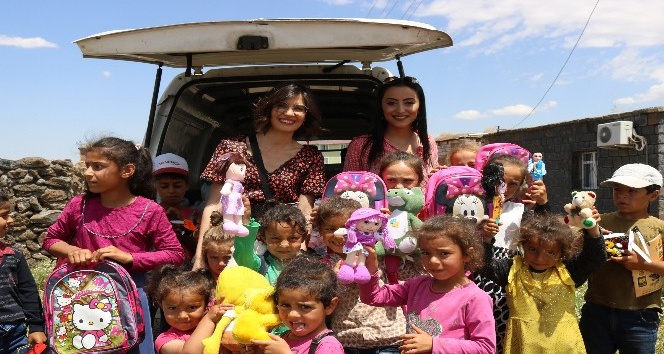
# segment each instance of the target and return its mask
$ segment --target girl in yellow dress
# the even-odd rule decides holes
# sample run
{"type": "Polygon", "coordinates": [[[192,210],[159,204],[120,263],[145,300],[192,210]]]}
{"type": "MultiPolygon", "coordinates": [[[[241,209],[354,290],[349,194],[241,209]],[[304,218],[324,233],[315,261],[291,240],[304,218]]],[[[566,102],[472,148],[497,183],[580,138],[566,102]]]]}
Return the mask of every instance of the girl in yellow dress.
{"type": "MultiPolygon", "coordinates": [[[[518,242],[523,255],[518,255],[511,259],[492,259],[493,243],[485,244],[485,267],[480,273],[506,288],[510,316],[508,321],[504,353],[587,353],[579,330],[575,307],[575,290],[585,282],[590,274],[605,262],[606,256],[603,239],[597,226],[584,230],[581,251],[577,252],[580,241],[570,227],[563,223],[560,216],[551,214],[543,214],[525,219],[521,227],[518,242]]],[[[595,210],[593,216],[597,221],[600,217],[595,210]]]]}

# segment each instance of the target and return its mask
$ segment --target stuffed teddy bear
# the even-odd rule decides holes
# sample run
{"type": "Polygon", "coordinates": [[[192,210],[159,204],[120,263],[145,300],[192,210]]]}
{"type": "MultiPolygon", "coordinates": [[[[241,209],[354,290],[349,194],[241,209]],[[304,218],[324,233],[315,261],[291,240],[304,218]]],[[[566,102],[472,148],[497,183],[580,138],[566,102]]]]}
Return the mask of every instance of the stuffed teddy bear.
{"type": "Polygon", "coordinates": [[[596,200],[596,195],[594,192],[586,191],[574,191],[572,194],[572,202],[565,205],[564,209],[569,214],[565,216],[564,220],[566,224],[577,227],[587,229],[593,228],[596,224],[596,220],[592,218],[592,208],[596,200]]]}
{"type": "Polygon", "coordinates": [[[218,280],[216,290],[216,297],[224,296],[224,302],[235,305],[234,309],[225,313],[221,320],[217,323],[214,333],[209,337],[203,340],[204,354],[218,354],[224,331],[229,324],[234,321],[232,331],[234,339],[241,344],[251,344],[251,339],[264,340],[269,340],[268,329],[282,323],[277,313],[273,297],[274,289],[265,277],[250,269],[242,266],[226,267],[221,273],[218,280]]]}
{"type": "Polygon", "coordinates": [[[411,189],[404,188],[394,189],[389,189],[387,193],[388,204],[391,214],[388,220],[388,230],[391,236],[394,240],[397,246],[393,251],[386,252],[381,242],[376,243],[376,251],[379,256],[384,255],[385,268],[388,281],[392,284],[398,282],[398,271],[403,259],[411,258],[416,255],[417,245],[416,240],[408,234],[412,230],[420,227],[423,223],[416,215],[421,211],[424,206],[424,196],[419,186],[411,189]]]}

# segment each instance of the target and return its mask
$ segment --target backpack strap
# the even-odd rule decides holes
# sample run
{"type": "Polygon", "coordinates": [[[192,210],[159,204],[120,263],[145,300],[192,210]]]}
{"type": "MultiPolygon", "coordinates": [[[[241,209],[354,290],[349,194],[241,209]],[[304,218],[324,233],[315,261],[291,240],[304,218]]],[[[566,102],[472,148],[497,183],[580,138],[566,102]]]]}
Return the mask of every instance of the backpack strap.
{"type": "Polygon", "coordinates": [[[323,339],[328,336],[332,336],[336,338],[336,334],[332,331],[328,331],[320,334],[313,339],[309,348],[308,354],[315,354],[316,350],[317,350],[318,346],[323,339]]]}

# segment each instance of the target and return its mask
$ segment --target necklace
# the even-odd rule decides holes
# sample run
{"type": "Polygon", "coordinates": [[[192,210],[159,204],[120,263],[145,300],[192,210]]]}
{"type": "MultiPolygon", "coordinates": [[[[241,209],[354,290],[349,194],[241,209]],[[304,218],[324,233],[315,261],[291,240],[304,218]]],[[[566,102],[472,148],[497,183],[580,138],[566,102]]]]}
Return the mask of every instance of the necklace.
{"type": "Polygon", "coordinates": [[[138,221],[129,229],[125,232],[119,235],[103,235],[95,232],[90,229],[86,224],[85,217],[86,203],[87,199],[83,197],[82,218],[82,224],[86,231],[93,235],[104,238],[108,239],[112,239],[119,238],[125,236],[134,230],[141,223],[145,216],[147,212],[148,208],[152,201],[148,201],[145,206],[143,211],[138,221]]]}

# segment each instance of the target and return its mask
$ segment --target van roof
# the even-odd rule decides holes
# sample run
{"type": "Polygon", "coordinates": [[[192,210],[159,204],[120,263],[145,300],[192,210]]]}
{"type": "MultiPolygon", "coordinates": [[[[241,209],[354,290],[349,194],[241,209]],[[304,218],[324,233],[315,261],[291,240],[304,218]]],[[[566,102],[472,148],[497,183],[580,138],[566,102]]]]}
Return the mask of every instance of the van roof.
{"type": "Polygon", "coordinates": [[[448,34],[423,23],[400,20],[356,19],[257,19],[255,20],[188,23],[138,29],[111,31],[94,35],[75,41],[85,58],[99,58],[143,62],[179,68],[296,63],[381,62],[428,50],[452,46],[452,39],[448,34]]]}

